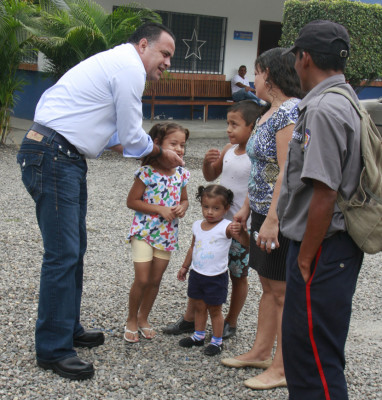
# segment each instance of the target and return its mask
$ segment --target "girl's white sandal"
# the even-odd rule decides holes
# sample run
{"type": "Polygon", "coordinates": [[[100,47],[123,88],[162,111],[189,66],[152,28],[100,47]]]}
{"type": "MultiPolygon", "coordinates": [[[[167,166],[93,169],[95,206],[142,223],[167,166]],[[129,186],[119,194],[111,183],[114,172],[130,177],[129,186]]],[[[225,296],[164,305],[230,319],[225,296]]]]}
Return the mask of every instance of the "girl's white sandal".
{"type": "Polygon", "coordinates": [[[133,331],[129,330],[125,325],[124,330],[124,340],[127,342],[131,343],[135,343],[139,342],[139,338],[138,336],[134,339],[129,339],[126,337],[126,333],[129,333],[135,336],[136,335],[138,335],[138,331],[133,331]]]}
{"type": "Polygon", "coordinates": [[[154,328],[150,327],[138,327],[139,331],[145,339],[151,340],[152,339],[156,336],[156,332],[155,332],[154,328]],[[149,334],[151,333],[154,333],[154,335],[149,334]],[[144,332],[146,331],[147,333],[144,332]]]}

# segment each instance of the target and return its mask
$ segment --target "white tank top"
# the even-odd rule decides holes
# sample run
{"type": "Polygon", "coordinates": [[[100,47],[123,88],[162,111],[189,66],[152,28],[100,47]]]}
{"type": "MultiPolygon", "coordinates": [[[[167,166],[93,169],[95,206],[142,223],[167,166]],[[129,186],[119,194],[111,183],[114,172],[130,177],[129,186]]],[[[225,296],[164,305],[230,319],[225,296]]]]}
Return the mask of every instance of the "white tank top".
{"type": "Polygon", "coordinates": [[[193,250],[191,268],[200,274],[208,276],[214,276],[224,273],[228,268],[228,255],[232,240],[227,238],[226,231],[227,227],[231,222],[230,220],[224,219],[208,231],[204,231],[201,227],[202,220],[195,221],[192,227],[193,234],[195,237],[195,242],[193,250]]]}
{"type": "MultiPolygon", "coordinates": [[[[234,145],[228,149],[224,156],[223,163],[222,172],[220,180],[220,184],[231,190],[234,194],[233,205],[224,217],[232,221],[233,217],[242,206],[247,195],[248,189],[248,183],[251,167],[251,163],[247,154],[236,155],[235,150],[239,145],[234,145]]],[[[250,227],[250,217],[246,226],[250,227]]]]}

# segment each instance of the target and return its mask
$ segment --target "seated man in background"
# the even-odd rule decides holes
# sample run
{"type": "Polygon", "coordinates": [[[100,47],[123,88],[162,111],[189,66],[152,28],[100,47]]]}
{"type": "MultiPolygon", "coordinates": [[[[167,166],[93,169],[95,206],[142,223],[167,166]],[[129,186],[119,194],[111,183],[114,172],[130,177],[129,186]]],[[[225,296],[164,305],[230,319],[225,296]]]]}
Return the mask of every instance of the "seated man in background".
{"type": "Polygon", "coordinates": [[[243,65],[239,67],[238,74],[231,79],[231,83],[232,97],[235,102],[238,102],[242,100],[251,100],[255,102],[259,105],[266,105],[266,102],[258,98],[255,94],[255,89],[250,86],[248,81],[245,77],[247,70],[246,66],[243,65]]]}

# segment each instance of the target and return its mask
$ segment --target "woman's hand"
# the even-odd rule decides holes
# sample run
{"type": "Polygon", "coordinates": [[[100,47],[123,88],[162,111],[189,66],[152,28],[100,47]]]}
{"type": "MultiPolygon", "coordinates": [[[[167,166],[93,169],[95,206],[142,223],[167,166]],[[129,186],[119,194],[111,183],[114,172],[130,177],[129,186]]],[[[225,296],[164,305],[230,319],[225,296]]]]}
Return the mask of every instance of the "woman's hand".
{"type": "Polygon", "coordinates": [[[269,255],[274,248],[279,248],[280,246],[278,241],[279,223],[278,219],[272,219],[267,216],[262,225],[260,229],[256,243],[261,249],[266,251],[269,255]],[[274,247],[272,249],[272,243],[274,247]]]}

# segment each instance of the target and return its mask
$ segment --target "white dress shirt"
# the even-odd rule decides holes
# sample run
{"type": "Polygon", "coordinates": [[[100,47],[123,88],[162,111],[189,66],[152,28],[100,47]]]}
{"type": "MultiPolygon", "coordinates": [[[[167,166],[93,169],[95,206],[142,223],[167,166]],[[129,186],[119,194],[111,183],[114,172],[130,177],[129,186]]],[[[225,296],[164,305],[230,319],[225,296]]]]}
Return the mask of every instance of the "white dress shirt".
{"type": "Polygon", "coordinates": [[[133,45],[128,43],[117,46],[112,49],[99,53],[81,62],[70,70],[53,86],[44,92],[36,107],[34,121],[57,131],[88,158],[96,158],[104,149],[115,132],[119,133],[118,138],[124,149],[123,153],[125,157],[134,157],[139,158],[150,153],[153,147],[152,140],[142,128],[142,105],[141,100],[146,80],[146,72],[143,64],[133,45]]]}

